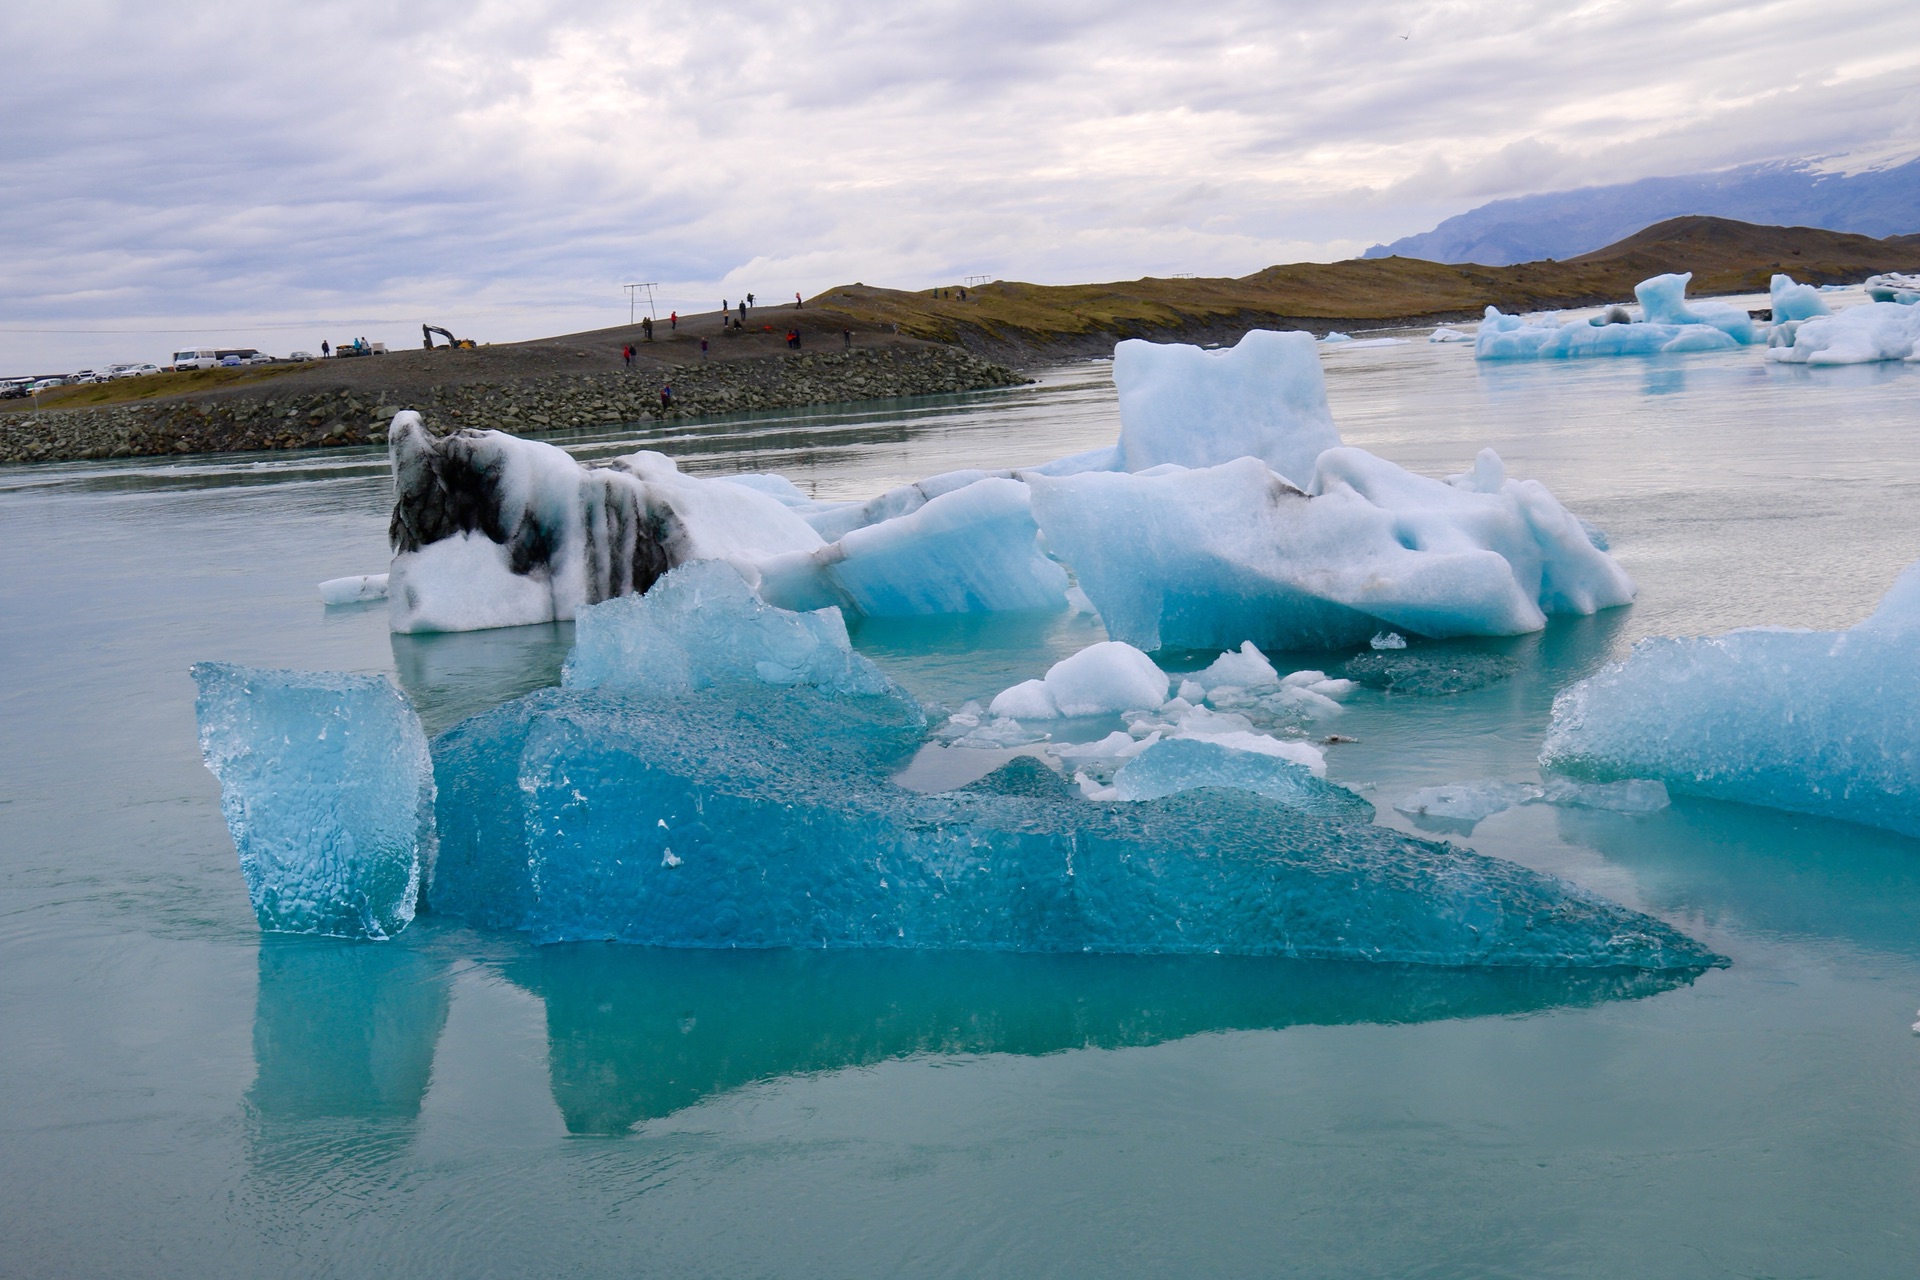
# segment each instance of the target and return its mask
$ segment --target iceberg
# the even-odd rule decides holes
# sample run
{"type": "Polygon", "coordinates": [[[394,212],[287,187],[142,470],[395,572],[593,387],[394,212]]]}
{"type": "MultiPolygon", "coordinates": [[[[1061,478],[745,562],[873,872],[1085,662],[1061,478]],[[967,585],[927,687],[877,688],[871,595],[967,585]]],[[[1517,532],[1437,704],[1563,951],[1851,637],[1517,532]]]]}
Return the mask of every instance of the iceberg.
{"type": "Polygon", "coordinates": [[[1772,319],[1776,325],[1787,321],[1802,321],[1832,314],[1816,287],[1797,283],[1788,275],[1775,273],[1771,278],[1769,293],[1772,309],[1772,319]]]}
{"type": "Polygon", "coordinates": [[[765,559],[758,567],[762,594],[785,608],[810,609],[837,604],[872,618],[1026,610],[1064,611],[1067,607],[1068,574],[1040,550],[1027,486],[1008,477],[984,476],[925,500],[909,512],[850,529],[829,545],[765,559]]]}
{"type": "Polygon", "coordinates": [[[853,651],[842,614],[834,607],[800,614],[764,604],[733,565],[718,560],[693,562],[668,572],[643,596],[623,596],[584,608],[576,621],[574,648],[564,667],[562,684],[569,688],[620,686],[671,694],[746,682],[780,685],[804,684],[849,693],[876,694],[890,691],[892,683],[870,660],[853,651]]]}
{"type": "Polygon", "coordinates": [[[642,451],[598,468],[584,468],[559,447],[491,431],[463,430],[437,439],[427,431],[418,414],[408,410],[394,417],[389,446],[397,497],[389,534],[395,554],[389,580],[390,624],[395,632],[454,631],[571,619],[584,606],[625,594],[643,592],[669,569],[695,559],[729,559],[748,566],[768,556],[822,546],[819,535],[778,498],[746,485],[683,477],[663,455],[642,451]]]}
{"type": "Polygon", "coordinates": [[[1430,333],[1427,340],[1430,343],[1457,343],[1472,342],[1476,336],[1447,326],[1440,326],[1430,333]]]}
{"type": "Polygon", "coordinates": [[[1585,614],[1631,601],[1634,584],[1616,562],[1595,547],[1580,523],[1539,482],[1508,480],[1497,456],[1485,450],[1475,470],[1453,484],[1415,475],[1364,451],[1342,447],[1323,451],[1304,490],[1251,456],[1207,468],[1029,478],[1034,515],[1051,551],[1072,566],[1112,637],[1140,648],[1224,648],[1249,640],[1263,649],[1335,648],[1359,643],[1388,628],[1431,637],[1518,634],[1539,630],[1551,614],[1585,614]]]}
{"type": "Polygon", "coordinates": [[[1904,570],[1872,616],[1846,631],[1821,632],[1754,627],[1711,638],[1653,638],[1640,641],[1628,658],[1561,692],[1541,756],[1542,766],[1585,779],[1656,778],[1672,791],[1848,820],[1920,836],[1920,669],[1913,656],[1920,639],[1920,565],[1904,570]]]}
{"type": "Polygon", "coordinates": [[[1121,430],[1118,450],[1123,470],[1136,473],[1167,464],[1199,469],[1250,456],[1297,486],[1308,484],[1318,455],[1342,442],[1333,421],[1314,339],[1308,333],[1252,330],[1232,348],[1209,350],[1186,344],[1159,344],[1131,338],[1115,346],[1112,376],[1119,396],[1121,430]]]}
{"type": "Polygon", "coordinates": [[[319,583],[317,589],[323,603],[330,606],[379,600],[387,598],[389,577],[386,573],[371,575],[356,575],[330,579],[319,583]]]}
{"type": "Polygon", "coordinates": [[[1777,326],[1766,354],[1769,361],[1816,366],[1871,363],[1914,359],[1920,344],[1920,306],[1877,301],[1837,312],[1777,326]]]}
{"type": "Polygon", "coordinates": [[[1298,811],[1322,817],[1365,823],[1373,820],[1373,806],[1354,792],[1324,780],[1325,758],[1312,746],[1243,732],[1226,734],[1178,736],[1155,741],[1133,756],[1115,773],[1111,799],[1128,802],[1150,800],[1200,788],[1227,788],[1259,794],[1298,811]]]}
{"type": "Polygon", "coordinates": [[[1863,286],[1870,300],[1879,303],[1894,303],[1904,305],[1920,304],[1920,275],[1895,273],[1885,273],[1869,277],[1863,286]]]}
{"type": "Polygon", "coordinates": [[[1519,866],[1346,819],[1312,815],[1249,792],[1208,788],[1122,805],[1089,804],[1041,763],[1021,756],[963,790],[934,796],[905,791],[887,778],[923,738],[917,708],[896,697],[834,695],[799,684],[666,697],[620,688],[544,690],[464,722],[435,741],[441,849],[430,890],[433,909],[548,941],[605,939],[678,948],[879,947],[1056,952],[1225,953],[1463,965],[1693,969],[1722,962],[1708,950],[1661,922],[1519,866]]]}
{"type": "Polygon", "coordinates": [[[1555,325],[1529,323],[1523,316],[1503,314],[1497,307],[1488,306],[1476,340],[1476,359],[1574,358],[1726,350],[1761,340],[1746,311],[1724,304],[1686,301],[1685,292],[1691,273],[1656,276],[1635,287],[1643,318],[1635,320],[1622,308],[1616,307],[1590,321],[1573,321],[1555,325]]]}
{"type": "Polygon", "coordinates": [[[221,806],[260,927],[268,931],[379,939],[395,936],[412,920],[423,875],[432,867],[434,782],[427,741],[412,708],[386,677],[256,669],[207,661],[191,668],[198,688],[196,711],[203,759],[222,787],[221,806]]]}

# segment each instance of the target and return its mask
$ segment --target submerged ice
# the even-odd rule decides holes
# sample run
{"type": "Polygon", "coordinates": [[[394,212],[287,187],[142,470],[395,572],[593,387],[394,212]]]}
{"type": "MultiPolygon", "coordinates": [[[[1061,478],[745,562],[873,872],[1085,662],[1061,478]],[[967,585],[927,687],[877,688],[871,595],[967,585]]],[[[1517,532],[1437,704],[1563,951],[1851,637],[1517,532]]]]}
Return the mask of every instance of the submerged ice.
{"type": "Polygon", "coordinates": [[[1154,953],[1213,952],[1462,964],[1675,968],[1715,963],[1715,956],[1663,924],[1519,866],[1390,832],[1335,812],[1317,815],[1250,792],[1209,788],[1117,805],[1088,803],[1042,764],[1024,756],[962,791],[930,796],[902,790],[888,779],[925,737],[915,706],[896,697],[832,695],[806,686],[742,688],[668,697],[615,688],[545,690],[458,725],[435,742],[441,849],[431,893],[434,909],[550,941],[596,939],[691,947],[841,946],[1154,953]]]}
{"type": "Polygon", "coordinates": [[[1726,350],[1760,341],[1763,336],[1745,311],[1722,303],[1690,302],[1684,297],[1691,273],[1660,275],[1641,282],[1634,290],[1642,313],[1637,318],[1624,307],[1614,307],[1590,319],[1554,324],[1536,323],[1489,305],[1476,339],[1476,358],[1486,360],[1612,356],[1726,350]]]}
{"type": "Polygon", "coordinates": [[[385,677],[256,669],[221,663],[199,663],[191,670],[198,687],[196,710],[203,758],[221,784],[221,804],[258,922],[264,930],[381,939],[397,933],[413,919],[419,887],[433,856],[433,777],[427,742],[418,719],[397,689],[385,677]]]}
{"type": "Polygon", "coordinates": [[[1920,836],[1920,669],[1912,657],[1920,638],[1920,565],[1903,572],[1872,616],[1848,630],[1831,633],[1757,627],[1710,638],[1640,640],[1630,657],[1561,692],[1541,757],[1545,766],[1585,778],[1657,778],[1673,791],[1828,816],[1920,836]]]}

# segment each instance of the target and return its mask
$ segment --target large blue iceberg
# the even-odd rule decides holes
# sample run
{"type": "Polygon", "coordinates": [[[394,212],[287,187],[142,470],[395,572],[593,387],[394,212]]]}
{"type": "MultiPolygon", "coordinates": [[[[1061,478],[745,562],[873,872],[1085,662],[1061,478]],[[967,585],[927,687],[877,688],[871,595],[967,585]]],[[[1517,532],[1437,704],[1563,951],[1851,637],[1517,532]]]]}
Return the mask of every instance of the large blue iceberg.
{"type": "Polygon", "coordinates": [[[487,927],[524,930],[541,942],[602,939],[678,947],[877,947],[1133,953],[1227,953],[1443,964],[1685,968],[1717,963],[1712,953],[1662,923],[1525,868],[1340,817],[1318,817],[1250,792],[1206,789],[1128,804],[1092,804],[1039,762],[1020,757],[976,785],[945,795],[913,794],[890,781],[926,735],[919,707],[897,696],[841,696],[800,685],[664,697],[616,688],[542,691],[462,723],[435,741],[440,851],[430,895],[433,908],[487,927]]]}
{"type": "Polygon", "coordinates": [[[1873,615],[1850,629],[1832,633],[1756,627],[1709,638],[1656,638],[1639,641],[1631,656],[1560,693],[1541,760],[1548,767],[1594,779],[1656,778],[1674,791],[1839,818],[1920,836],[1920,565],[1904,571],[1873,615]]]}
{"type": "Polygon", "coordinates": [[[411,707],[386,677],[255,669],[220,663],[198,663],[191,669],[199,690],[196,707],[203,758],[222,786],[222,808],[259,923],[264,930],[380,939],[396,934],[412,920],[424,871],[430,867],[433,848],[433,776],[426,738],[411,707]]]}

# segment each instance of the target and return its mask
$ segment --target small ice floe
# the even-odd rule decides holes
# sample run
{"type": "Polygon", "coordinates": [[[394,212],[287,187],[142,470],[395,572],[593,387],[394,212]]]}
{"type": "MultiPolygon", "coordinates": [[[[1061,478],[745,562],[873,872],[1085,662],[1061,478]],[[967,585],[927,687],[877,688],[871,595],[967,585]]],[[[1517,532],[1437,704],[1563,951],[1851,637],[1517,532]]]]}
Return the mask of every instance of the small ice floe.
{"type": "Polygon", "coordinates": [[[318,585],[318,592],[323,603],[330,606],[380,600],[387,598],[389,577],[387,573],[366,575],[355,575],[326,580],[318,585]]]}
{"type": "Polygon", "coordinates": [[[1463,835],[1484,819],[1515,806],[1542,803],[1565,807],[1596,809],[1636,815],[1657,812],[1671,804],[1665,785],[1657,780],[1638,779],[1604,784],[1591,784],[1556,778],[1540,784],[1516,783],[1488,780],[1424,788],[1398,801],[1393,808],[1411,818],[1459,830],[1463,835]]]}
{"type": "Polygon", "coordinates": [[[1427,342],[1432,343],[1462,343],[1475,341],[1473,335],[1446,326],[1442,326],[1434,330],[1428,337],[1427,342]]]}
{"type": "Polygon", "coordinates": [[[1377,651],[1406,649],[1407,645],[1406,639],[1397,632],[1389,631],[1375,634],[1370,641],[1370,647],[1377,651]]]}

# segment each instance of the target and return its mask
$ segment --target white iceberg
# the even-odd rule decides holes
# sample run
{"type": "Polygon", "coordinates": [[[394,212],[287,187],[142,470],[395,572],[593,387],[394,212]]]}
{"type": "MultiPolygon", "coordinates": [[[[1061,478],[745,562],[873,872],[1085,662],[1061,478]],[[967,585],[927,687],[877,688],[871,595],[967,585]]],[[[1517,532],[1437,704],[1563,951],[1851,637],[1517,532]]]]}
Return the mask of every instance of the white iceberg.
{"type": "Polygon", "coordinates": [[[1030,680],[1002,692],[990,703],[989,714],[1022,720],[1107,715],[1135,709],[1157,708],[1167,699],[1168,677],[1145,653],[1126,643],[1110,641],[1091,645],[1052,666],[1043,679],[1030,680]]]}
{"type": "Polygon", "coordinates": [[[1497,457],[1487,450],[1474,471],[1456,485],[1416,475],[1359,449],[1337,448],[1323,452],[1304,491],[1252,457],[1194,471],[1167,467],[1145,475],[1106,473],[1030,478],[1034,513],[1051,551],[1071,565],[1113,637],[1142,648],[1223,648],[1247,639],[1264,649],[1335,647],[1361,642],[1387,628],[1431,636],[1520,634],[1540,629],[1551,614],[1585,614],[1631,601],[1635,588],[1622,568],[1592,544],[1579,522],[1538,482],[1507,480],[1497,457]]]}
{"type": "Polygon", "coordinates": [[[1476,336],[1447,326],[1440,326],[1430,333],[1427,340],[1430,343],[1457,343],[1472,342],[1476,336]]]}
{"type": "Polygon", "coordinates": [[[1836,313],[1778,325],[1770,342],[1766,357],[1774,362],[1815,365],[1860,364],[1914,359],[1920,346],[1920,307],[1889,302],[1874,302],[1845,309],[1836,313]]]}
{"type": "Polygon", "coordinates": [[[1674,791],[1839,818],[1920,836],[1920,665],[1913,658],[1920,641],[1920,565],[1904,570],[1872,616],[1846,631],[1832,633],[1756,627],[1709,638],[1641,640],[1630,656],[1559,694],[1541,758],[1546,767],[1591,779],[1651,778],[1674,791]]]}
{"type": "Polygon", "coordinates": [[[388,592],[389,574],[368,575],[353,575],[326,580],[319,584],[317,589],[321,599],[326,605],[338,605],[386,599],[388,592]]]}
{"type": "Polygon", "coordinates": [[[1126,472],[1140,472],[1167,464],[1198,469],[1251,456],[1294,484],[1307,484],[1320,453],[1341,443],[1327,400],[1324,377],[1313,337],[1307,333],[1253,330],[1232,348],[1209,350],[1190,345],[1127,340],[1116,345],[1112,376],[1119,395],[1120,422],[1119,463],[1126,472]]]}

